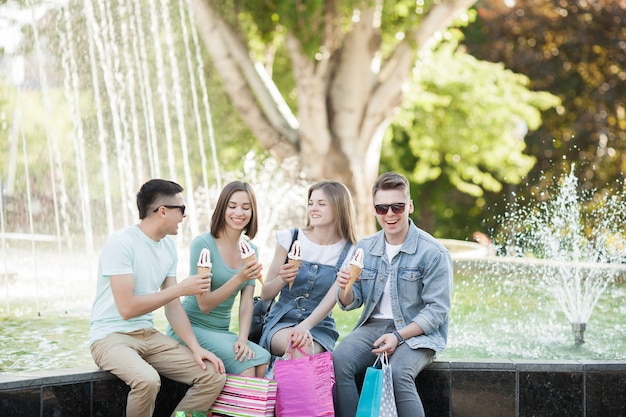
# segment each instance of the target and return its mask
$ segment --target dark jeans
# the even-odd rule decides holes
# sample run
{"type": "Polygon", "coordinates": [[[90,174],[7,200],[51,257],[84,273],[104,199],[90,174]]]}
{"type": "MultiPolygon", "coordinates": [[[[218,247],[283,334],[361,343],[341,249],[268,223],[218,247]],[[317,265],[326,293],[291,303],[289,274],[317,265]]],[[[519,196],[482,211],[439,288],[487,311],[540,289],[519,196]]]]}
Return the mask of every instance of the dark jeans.
{"type": "MultiPolygon", "coordinates": [[[[370,320],[346,336],[333,352],[333,359],[336,378],[337,398],[335,406],[336,417],[354,417],[356,413],[359,397],[357,382],[357,377],[365,372],[366,368],[375,362],[376,356],[372,351],[374,341],[384,334],[391,332],[395,329],[392,320],[370,320]]],[[[412,349],[405,343],[398,347],[394,353],[388,358],[392,370],[396,403],[399,417],[424,417],[424,412],[423,406],[415,385],[415,377],[434,360],[435,352],[429,349],[412,349]]]]}

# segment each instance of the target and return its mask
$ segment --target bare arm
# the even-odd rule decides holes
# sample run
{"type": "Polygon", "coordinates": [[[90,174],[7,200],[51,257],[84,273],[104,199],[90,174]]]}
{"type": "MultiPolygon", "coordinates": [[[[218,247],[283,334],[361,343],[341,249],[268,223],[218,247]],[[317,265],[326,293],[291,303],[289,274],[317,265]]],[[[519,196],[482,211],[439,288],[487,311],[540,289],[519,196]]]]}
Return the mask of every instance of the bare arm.
{"type": "MultiPolygon", "coordinates": [[[[165,314],[168,321],[178,337],[180,337],[192,352],[195,360],[202,369],[207,369],[204,360],[211,362],[218,373],[225,373],[225,368],[223,362],[214,354],[201,347],[197,340],[190,323],[187,314],[182,306],[179,298],[176,298],[165,305],[165,314]]],[[[163,285],[161,292],[167,291],[167,289],[177,285],[175,278],[167,278],[163,285]]]]}
{"type": "Polygon", "coordinates": [[[223,302],[235,292],[244,283],[248,281],[257,279],[262,270],[262,264],[258,262],[244,264],[242,268],[226,282],[221,286],[213,291],[203,293],[198,295],[198,306],[205,314],[223,302]]]}
{"type": "Polygon", "coordinates": [[[201,294],[210,290],[210,280],[208,280],[208,274],[194,275],[187,278],[179,283],[172,277],[168,277],[165,281],[172,280],[174,284],[164,285],[162,290],[151,294],[139,295],[134,294],[135,288],[134,277],[132,274],[112,275],[110,278],[111,289],[118,309],[121,315],[125,320],[152,312],[165,305],[173,300],[178,300],[181,296],[201,294]]]}
{"type": "Polygon", "coordinates": [[[239,318],[239,336],[234,346],[235,354],[235,359],[243,362],[246,356],[248,360],[255,358],[255,353],[248,344],[248,337],[252,318],[253,308],[254,287],[250,286],[245,286],[242,290],[240,295],[239,318]]]}
{"type": "Polygon", "coordinates": [[[312,338],[309,331],[328,315],[336,304],[336,298],[337,284],[333,282],[333,284],[318,305],[308,317],[291,329],[290,337],[294,345],[294,346],[303,348],[308,343],[312,343],[312,338]]]}
{"type": "Polygon", "coordinates": [[[337,296],[339,300],[343,306],[347,306],[351,304],[354,300],[354,295],[353,290],[349,291],[348,294],[344,295],[344,291],[347,284],[350,278],[349,271],[346,269],[342,269],[338,272],[335,285],[336,291],[338,290],[337,296]]]}
{"type": "Polygon", "coordinates": [[[287,250],[278,244],[275,250],[275,254],[265,279],[265,284],[262,290],[261,296],[263,300],[268,300],[276,297],[276,296],[286,284],[294,280],[297,274],[298,270],[296,267],[290,264],[285,264],[285,260],[287,256],[287,250]]]}
{"type": "Polygon", "coordinates": [[[336,300],[335,296],[337,289],[336,283],[333,284],[328,291],[324,297],[318,305],[308,317],[300,323],[295,327],[302,327],[308,330],[312,328],[316,325],[328,315],[336,304],[336,300]]]}
{"type": "Polygon", "coordinates": [[[242,289],[240,298],[239,311],[239,339],[247,341],[251,324],[254,305],[253,302],[254,291],[254,287],[250,286],[247,286],[242,289]]]}

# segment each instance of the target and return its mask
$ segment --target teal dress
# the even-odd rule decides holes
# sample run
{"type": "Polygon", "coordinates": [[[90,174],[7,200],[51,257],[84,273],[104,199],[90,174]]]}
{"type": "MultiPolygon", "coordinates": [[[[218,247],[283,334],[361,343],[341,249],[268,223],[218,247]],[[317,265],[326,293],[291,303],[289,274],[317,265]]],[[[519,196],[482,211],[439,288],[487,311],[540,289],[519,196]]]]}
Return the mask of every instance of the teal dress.
{"type": "MultiPolygon", "coordinates": [[[[234,343],[238,340],[238,335],[230,331],[231,311],[236,297],[246,285],[255,285],[252,280],[243,284],[227,299],[208,313],[201,312],[196,296],[189,296],[185,297],[182,304],[188,316],[197,339],[201,346],[219,357],[224,362],[226,373],[238,374],[249,368],[268,363],[270,358],[269,352],[252,342],[247,342],[255,354],[255,358],[241,362],[235,360],[234,343]]],[[[197,237],[192,241],[190,249],[190,264],[189,273],[194,276],[197,272],[197,262],[202,248],[208,248],[211,254],[212,272],[211,290],[214,291],[230,279],[239,270],[229,268],[222,259],[214,239],[210,233],[206,233],[197,237]]],[[[169,325],[166,334],[182,342],[169,325]]],[[[252,245],[256,252],[256,247],[252,245]]]]}

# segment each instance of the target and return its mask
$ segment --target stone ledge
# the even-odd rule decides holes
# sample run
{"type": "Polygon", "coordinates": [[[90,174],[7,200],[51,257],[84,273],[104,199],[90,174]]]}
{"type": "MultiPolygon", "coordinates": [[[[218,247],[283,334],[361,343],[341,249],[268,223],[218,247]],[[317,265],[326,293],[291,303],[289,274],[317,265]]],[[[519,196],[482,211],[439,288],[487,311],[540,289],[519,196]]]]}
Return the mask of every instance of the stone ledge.
{"type": "Polygon", "coordinates": [[[0,391],[47,386],[96,381],[112,379],[116,379],[116,377],[108,372],[100,370],[96,365],[91,366],[27,372],[11,373],[0,373],[0,391]]]}
{"type": "MultiPolygon", "coordinates": [[[[530,360],[466,359],[457,359],[443,360],[439,359],[433,362],[426,370],[433,371],[506,371],[529,372],[591,372],[614,371],[626,371],[626,361],[582,361],[530,360]]],[[[32,388],[46,386],[116,379],[116,377],[108,372],[100,370],[97,365],[72,368],[12,373],[0,373],[0,391],[25,388],[32,388]]]]}
{"type": "MultiPolygon", "coordinates": [[[[439,359],[434,362],[417,377],[416,384],[428,417],[450,417],[454,416],[475,417],[550,417],[557,415],[576,417],[626,416],[626,404],[623,400],[623,394],[626,390],[626,361],[531,361],[527,360],[439,359]]],[[[123,415],[128,387],[113,375],[94,366],[33,372],[0,374],[0,416],[29,417],[36,415],[123,415]]],[[[184,395],[187,386],[163,378],[155,417],[169,417],[173,408],[184,395]]]]}

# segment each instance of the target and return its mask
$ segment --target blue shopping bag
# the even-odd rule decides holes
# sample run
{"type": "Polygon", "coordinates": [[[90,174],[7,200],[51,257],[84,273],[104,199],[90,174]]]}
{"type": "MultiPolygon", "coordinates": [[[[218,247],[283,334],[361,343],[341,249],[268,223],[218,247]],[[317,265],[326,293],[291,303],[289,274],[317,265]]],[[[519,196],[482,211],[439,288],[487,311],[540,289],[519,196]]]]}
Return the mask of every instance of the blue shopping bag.
{"type": "Polygon", "coordinates": [[[397,417],[397,413],[393,388],[393,383],[391,369],[388,363],[388,358],[386,352],[382,352],[377,358],[373,365],[367,368],[357,408],[356,417],[397,417]]]}
{"type": "Polygon", "coordinates": [[[360,395],[356,415],[355,417],[378,417],[379,415],[382,395],[383,375],[383,371],[379,362],[380,357],[379,355],[373,365],[367,368],[360,395]]]}

